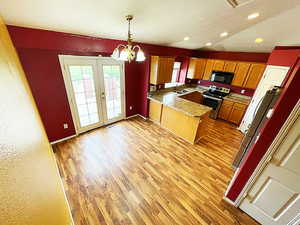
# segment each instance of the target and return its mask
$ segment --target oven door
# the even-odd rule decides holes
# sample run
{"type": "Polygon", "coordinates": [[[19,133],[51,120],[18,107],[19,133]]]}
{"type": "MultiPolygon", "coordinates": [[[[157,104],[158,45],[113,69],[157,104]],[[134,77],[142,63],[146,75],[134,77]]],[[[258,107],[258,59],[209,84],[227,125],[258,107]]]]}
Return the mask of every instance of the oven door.
{"type": "Polygon", "coordinates": [[[221,105],[222,99],[220,99],[210,96],[203,95],[204,99],[203,97],[203,102],[202,104],[210,107],[214,110],[211,111],[210,117],[214,119],[216,119],[221,105]]]}

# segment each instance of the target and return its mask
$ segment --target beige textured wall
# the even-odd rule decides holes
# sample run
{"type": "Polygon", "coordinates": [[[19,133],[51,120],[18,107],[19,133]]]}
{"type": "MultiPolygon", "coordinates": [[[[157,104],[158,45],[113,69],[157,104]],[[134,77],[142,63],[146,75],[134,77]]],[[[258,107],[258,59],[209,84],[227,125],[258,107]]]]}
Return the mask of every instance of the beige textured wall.
{"type": "Polygon", "coordinates": [[[2,19],[0,17],[0,225],[70,225],[72,220],[52,151],[47,139],[35,105],[32,97],[17,55],[2,19]]]}

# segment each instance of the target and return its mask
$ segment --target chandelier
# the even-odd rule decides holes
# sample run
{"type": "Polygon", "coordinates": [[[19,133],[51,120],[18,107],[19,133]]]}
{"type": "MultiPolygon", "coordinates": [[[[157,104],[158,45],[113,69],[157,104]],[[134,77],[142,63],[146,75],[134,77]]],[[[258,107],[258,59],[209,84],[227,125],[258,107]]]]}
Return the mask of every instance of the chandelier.
{"type": "Polygon", "coordinates": [[[136,45],[133,46],[132,40],[132,35],[130,31],[130,23],[133,18],[133,16],[132,15],[128,15],[127,14],[126,19],[128,22],[128,34],[127,45],[121,44],[119,45],[115,48],[111,57],[117,60],[127,61],[130,62],[135,59],[137,61],[143,61],[145,60],[145,56],[143,51],[141,50],[140,46],[136,45]]]}

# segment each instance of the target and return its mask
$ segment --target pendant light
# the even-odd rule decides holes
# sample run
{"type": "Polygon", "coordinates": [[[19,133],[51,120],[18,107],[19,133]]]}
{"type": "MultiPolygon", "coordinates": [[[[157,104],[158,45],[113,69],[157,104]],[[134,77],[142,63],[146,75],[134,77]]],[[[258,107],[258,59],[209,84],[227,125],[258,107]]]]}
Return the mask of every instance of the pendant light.
{"type": "Polygon", "coordinates": [[[143,51],[141,50],[140,46],[136,45],[133,46],[132,39],[132,35],[130,31],[130,23],[133,18],[133,16],[131,15],[126,16],[126,18],[128,22],[128,36],[127,45],[120,44],[115,48],[111,57],[117,60],[126,61],[130,62],[135,59],[135,60],[140,62],[145,60],[145,56],[143,51]]]}

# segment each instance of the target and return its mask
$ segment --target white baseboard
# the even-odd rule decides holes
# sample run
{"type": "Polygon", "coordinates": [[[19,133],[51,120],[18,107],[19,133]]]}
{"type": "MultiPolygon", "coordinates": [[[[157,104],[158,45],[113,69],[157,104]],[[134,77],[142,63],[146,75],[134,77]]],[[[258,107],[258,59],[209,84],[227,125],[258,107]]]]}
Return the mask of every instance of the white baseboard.
{"type": "Polygon", "coordinates": [[[139,114],[138,115],[145,120],[147,120],[147,118],[139,114]]]}
{"type": "Polygon", "coordinates": [[[57,140],[49,143],[52,145],[66,140],[73,138],[77,136],[77,134],[73,135],[57,140]]]}
{"type": "Polygon", "coordinates": [[[139,114],[135,114],[127,117],[125,118],[127,119],[133,118],[139,116],[139,114]]]}
{"type": "Polygon", "coordinates": [[[237,207],[236,203],[229,199],[225,196],[223,196],[223,200],[224,200],[228,203],[235,207],[237,207]]]}
{"type": "Polygon", "coordinates": [[[132,115],[128,117],[125,118],[128,119],[133,118],[138,116],[144,119],[145,120],[146,120],[148,119],[140,114],[136,114],[132,115]]]}

